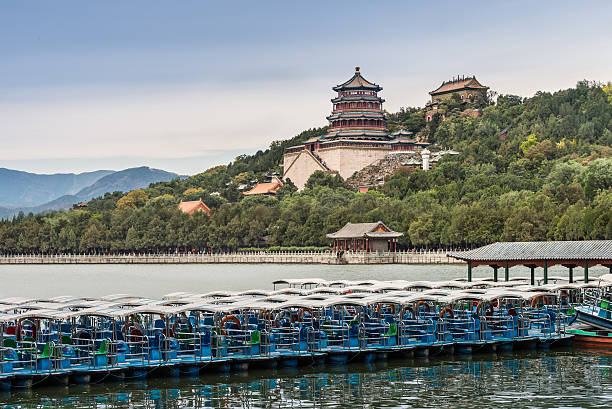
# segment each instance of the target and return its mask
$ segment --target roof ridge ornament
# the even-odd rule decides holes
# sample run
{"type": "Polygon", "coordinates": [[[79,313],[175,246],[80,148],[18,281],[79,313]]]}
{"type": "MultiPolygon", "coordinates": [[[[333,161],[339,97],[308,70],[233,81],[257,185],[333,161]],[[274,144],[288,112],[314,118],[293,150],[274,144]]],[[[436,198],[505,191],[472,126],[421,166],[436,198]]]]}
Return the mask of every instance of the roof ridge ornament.
{"type": "Polygon", "coordinates": [[[361,67],[357,66],[355,68],[355,74],[360,74],[360,68],[361,67]]]}

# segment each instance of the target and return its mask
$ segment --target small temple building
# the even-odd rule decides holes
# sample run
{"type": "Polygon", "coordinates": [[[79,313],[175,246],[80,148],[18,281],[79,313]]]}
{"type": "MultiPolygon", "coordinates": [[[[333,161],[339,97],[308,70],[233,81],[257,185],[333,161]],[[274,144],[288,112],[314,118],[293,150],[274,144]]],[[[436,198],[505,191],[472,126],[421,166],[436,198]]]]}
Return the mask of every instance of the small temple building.
{"type": "Polygon", "coordinates": [[[398,238],[404,235],[403,233],[394,231],[388,228],[382,221],[371,223],[348,223],[335,233],[325,235],[332,240],[332,246],[334,251],[356,251],[377,252],[396,251],[398,238]]]}
{"type": "Polygon", "coordinates": [[[178,205],[179,210],[185,213],[192,215],[197,211],[201,211],[205,213],[210,217],[211,212],[210,208],[203,202],[201,198],[196,201],[181,201],[178,205]]]}
{"type": "MultiPolygon", "coordinates": [[[[449,81],[445,81],[436,89],[430,92],[431,101],[426,104],[426,121],[430,122],[435,114],[439,112],[441,103],[450,99],[455,95],[457,95],[462,104],[474,102],[477,96],[485,96],[489,88],[483,85],[477,80],[475,76],[469,77],[459,76],[449,81]]],[[[474,113],[478,114],[479,110],[474,113]]]]}
{"type": "Polygon", "coordinates": [[[275,176],[271,176],[265,181],[261,183],[258,183],[248,191],[243,192],[243,195],[249,196],[250,195],[263,195],[268,197],[275,196],[278,190],[282,188],[283,184],[279,177],[275,176]]]}
{"type": "Polygon", "coordinates": [[[384,100],[377,94],[383,89],[378,85],[368,81],[361,75],[360,68],[356,67],[354,75],[347,81],[332,88],[337,94],[331,101],[333,105],[332,112],[327,118],[329,122],[328,133],[309,139],[300,145],[289,147],[284,156],[284,180],[290,179],[301,191],[312,173],[318,170],[325,172],[338,174],[346,180],[356,172],[384,157],[390,152],[415,151],[429,144],[427,142],[417,141],[410,132],[402,131],[392,134],[387,133],[387,119],[382,107],[384,100]]]}

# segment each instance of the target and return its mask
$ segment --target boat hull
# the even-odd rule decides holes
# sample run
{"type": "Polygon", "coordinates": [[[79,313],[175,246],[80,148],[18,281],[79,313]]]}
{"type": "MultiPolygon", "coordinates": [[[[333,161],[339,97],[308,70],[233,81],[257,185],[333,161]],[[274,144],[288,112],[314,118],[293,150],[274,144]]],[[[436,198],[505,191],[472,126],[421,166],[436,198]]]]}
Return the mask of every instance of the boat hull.
{"type": "Polygon", "coordinates": [[[577,321],[584,323],[603,330],[607,330],[612,331],[612,319],[609,319],[606,317],[599,316],[598,312],[601,309],[597,309],[592,311],[591,308],[576,307],[577,321]]]}

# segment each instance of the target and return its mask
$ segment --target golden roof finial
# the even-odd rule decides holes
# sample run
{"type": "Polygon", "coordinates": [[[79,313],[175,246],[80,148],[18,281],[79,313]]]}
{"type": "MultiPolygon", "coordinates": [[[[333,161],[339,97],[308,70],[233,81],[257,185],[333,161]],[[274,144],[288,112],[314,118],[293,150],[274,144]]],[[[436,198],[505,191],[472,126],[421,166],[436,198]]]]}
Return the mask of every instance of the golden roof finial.
{"type": "Polygon", "coordinates": [[[358,66],[356,67],[355,68],[355,74],[360,74],[360,67],[358,66]]]}

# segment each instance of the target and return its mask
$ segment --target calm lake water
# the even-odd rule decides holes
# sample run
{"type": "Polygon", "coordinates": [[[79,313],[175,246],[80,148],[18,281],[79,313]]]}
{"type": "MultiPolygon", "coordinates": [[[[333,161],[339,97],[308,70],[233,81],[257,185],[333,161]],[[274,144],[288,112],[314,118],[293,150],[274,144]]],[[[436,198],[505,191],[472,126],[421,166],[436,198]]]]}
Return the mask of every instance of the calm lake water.
{"type": "Polygon", "coordinates": [[[470,359],[450,360],[433,358],[404,361],[396,361],[368,366],[353,364],[338,367],[271,370],[224,376],[202,376],[198,378],[152,379],[139,383],[120,382],[68,387],[42,387],[25,391],[0,394],[0,407],[35,408],[49,407],[68,408],[196,408],[210,407],[231,408],[315,408],[322,407],[345,408],[371,407],[444,408],[609,408],[612,397],[612,356],[569,350],[544,353],[517,353],[501,357],[494,355],[476,355],[470,359]]]}
{"type": "MultiPolygon", "coordinates": [[[[62,295],[89,296],[100,296],[117,293],[126,293],[153,298],[158,298],[165,294],[177,291],[200,293],[217,290],[273,289],[272,280],[282,278],[364,279],[391,280],[395,279],[414,280],[446,280],[467,276],[467,267],[463,265],[352,265],[288,264],[208,264],[160,265],[150,264],[116,265],[107,264],[95,265],[25,265],[0,265],[0,298],[14,296],[38,298],[62,295]]],[[[473,269],[474,277],[492,277],[492,269],[483,266],[473,269]]],[[[510,276],[529,276],[529,269],[522,267],[513,267],[510,276]]],[[[549,269],[549,276],[557,275],[567,277],[567,269],[556,266],[549,269]]],[[[594,277],[606,273],[608,269],[601,267],[589,269],[589,276],[594,277]]],[[[582,275],[581,269],[575,269],[575,276],[582,275]]],[[[540,268],[536,274],[539,278],[543,273],[540,268]]],[[[503,271],[498,275],[503,278],[503,271]]]]}
{"type": "MultiPolygon", "coordinates": [[[[475,355],[470,359],[456,360],[431,358],[405,361],[392,360],[370,366],[352,364],[342,367],[317,367],[289,370],[250,371],[242,374],[224,375],[202,375],[198,378],[176,379],[152,378],[140,383],[108,382],[83,386],[57,387],[37,387],[29,390],[0,393],[0,407],[29,408],[53,407],[70,408],[168,408],[233,407],[258,408],[321,407],[354,408],[359,407],[506,408],[609,407],[612,396],[612,356],[582,351],[567,350],[560,352],[504,355],[475,355]]],[[[272,289],[272,281],[279,278],[316,277],[327,279],[369,279],[444,280],[466,276],[466,267],[462,265],[356,265],[349,266],[247,264],[217,264],[213,265],[0,265],[0,297],[19,296],[40,298],[61,295],[99,296],[112,293],[129,293],[155,298],[174,291],[203,292],[218,290],[272,289]]],[[[474,277],[491,277],[491,268],[480,267],[474,270],[474,277]]],[[[516,267],[511,270],[511,276],[528,276],[529,269],[516,267]]],[[[568,271],[561,267],[553,267],[548,274],[566,276],[568,271]]],[[[594,277],[607,272],[605,268],[593,268],[589,275],[594,277]]]]}

